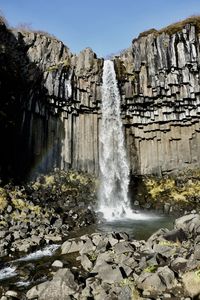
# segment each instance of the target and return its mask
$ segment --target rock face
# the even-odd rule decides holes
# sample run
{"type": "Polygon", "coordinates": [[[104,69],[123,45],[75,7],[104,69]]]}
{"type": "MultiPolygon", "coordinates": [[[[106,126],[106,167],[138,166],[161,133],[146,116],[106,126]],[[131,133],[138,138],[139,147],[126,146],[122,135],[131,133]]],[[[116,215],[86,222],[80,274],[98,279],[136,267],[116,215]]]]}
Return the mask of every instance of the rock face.
{"type": "MultiPolygon", "coordinates": [[[[48,171],[54,168],[67,169],[72,168],[98,174],[99,168],[99,130],[101,123],[101,91],[103,64],[103,59],[98,59],[91,49],[87,48],[78,55],[73,55],[63,43],[47,34],[6,29],[5,24],[0,24],[0,92],[1,96],[0,117],[0,132],[2,139],[2,145],[0,151],[0,176],[10,176],[31,175],[36,172],[48,171]]],[[[122,98],[122,112],[127,150],[129,156],[131,172],[135,174],[161,174],[189,167],[198,167],[200,159],[199,128],[200,101],[199,74],[200,57],[199,50],[199,35],[196,31],[195,26],[188,24],[180,31],[170,35],[166,33],[159,34],[152,33],[133,41],[132,46],[119,56],[115,58],[115,66],[122,98]]]]}
{"type": "Polygon", "coordinates": [[[0,79],[1,106],[0,111],[0,130],[3,143],[0,155],[0,172],[3,176],[32,175],[32,173],[48,171],[56,167],[63,169],[71,168],[84,170],[93,173],[98,173],[98,115],[99,103],[101,99],[100,88],[103,61],[97,58],[91,49],[87,48],[78,55],[72,55],[67,47],[61,42],[46,34],[21,31],[7,29],[4,24],[0,24],[0,58],[1,62],[0,79]]]}
{"type": "Polygon", "coordinates": [[[175,171],[188,167],[194,167],[199,166],[200,157],[199,156],[199,140],[200,136],[199,131],[200,127],[199,120],[200,107],[199,64],[199,35],[196,31],[195,26],[188,24],[180,31],[171,35],[164,33],[161,34],[153,33],[133,41],[132,47],[122,54],[116,61],[122,96],[123,114],[126,133],[127,146],[131,164],[131,169],[135,172],[141,174],[161,174],[166,172],[175,171]]]}

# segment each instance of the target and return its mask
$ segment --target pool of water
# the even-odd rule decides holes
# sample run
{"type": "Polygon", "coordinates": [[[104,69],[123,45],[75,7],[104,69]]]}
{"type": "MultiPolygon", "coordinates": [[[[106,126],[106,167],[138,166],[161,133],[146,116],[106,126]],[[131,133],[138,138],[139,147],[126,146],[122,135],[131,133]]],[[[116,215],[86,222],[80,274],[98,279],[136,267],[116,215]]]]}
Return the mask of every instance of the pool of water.
{"type": "Polygon", "coordinates": [[[152,233],[153,234],[156,231],[161,228],[166,228],[171,229],[173,228],[174,218],[167,215],[160,215],[153,213],[147,213],[146,218],[136,219],[124,219],[107,222],[102,223],[97,226],[98,231],[103,232],[109,232],[114,231],[118,232],[122,231],[127,233],[128,235],[129,233],[130,238],[139,239],[148,239],[152,233]]]}
{"type": "Polygon", "coordinates": [[[130,218],[120,218],[116,220],[108,221],[104,221],[98,224],[86,227],[79,230],[70,234],[70,238],[73,237],[77,237],[86,234],[91,234],[95,232],[113,232],[111,231],[119,232],[125,232],[129,235],[131,239],[147,239],[156,231],[161,228],[173,229],[173,225],[174,223],[175,217],[155,212],[144,211],[138,212],[130,218]]]}

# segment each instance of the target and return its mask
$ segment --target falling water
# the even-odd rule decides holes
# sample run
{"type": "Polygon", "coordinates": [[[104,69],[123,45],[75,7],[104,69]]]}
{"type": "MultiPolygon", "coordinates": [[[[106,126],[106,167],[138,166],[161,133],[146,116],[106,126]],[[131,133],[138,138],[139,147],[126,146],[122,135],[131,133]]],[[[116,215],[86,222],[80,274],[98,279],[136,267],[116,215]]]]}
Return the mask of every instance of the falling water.
{"type": "Polygon", "coordinates": [[[133,212],[131,210],[128,196],[129,174],[129,169],[124,142],[124,137],[122,125],[122,121],[120,115],[120,96],[117,84],[116,76],[113,62],[108,60],[104,62],[103,75],[102,98],[102,123],[100,133],[100,160],[101,184],[99,193],[100,203],[99,211],[102,212],[107,220],[119,219],[121,217],[132,217],[133,212]]]}

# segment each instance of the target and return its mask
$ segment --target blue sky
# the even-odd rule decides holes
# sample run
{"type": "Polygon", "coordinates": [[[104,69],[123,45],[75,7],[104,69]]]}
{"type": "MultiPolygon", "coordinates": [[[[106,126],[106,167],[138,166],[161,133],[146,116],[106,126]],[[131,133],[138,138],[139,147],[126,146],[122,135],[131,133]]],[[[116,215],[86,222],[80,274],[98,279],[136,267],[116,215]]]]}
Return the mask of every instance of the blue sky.
{"type": "Polygon", "coordinates": [[[142,31],[152,28],[161,28],[173,22],[178,21],[194,14],[200,14],[200,0],[105,0],[13,0],[0,0],[0,10],[1,10],[11,26],[15,26],[21,23],[29,23],[35,29],[46,31],[53,34],[59,39],[63,41],[72,51],[77,53],[86,47],[90,47],[96,52],[98,56],[104,56],[121,50],[130,46],[132,39],[136,37],[142,31]]]}

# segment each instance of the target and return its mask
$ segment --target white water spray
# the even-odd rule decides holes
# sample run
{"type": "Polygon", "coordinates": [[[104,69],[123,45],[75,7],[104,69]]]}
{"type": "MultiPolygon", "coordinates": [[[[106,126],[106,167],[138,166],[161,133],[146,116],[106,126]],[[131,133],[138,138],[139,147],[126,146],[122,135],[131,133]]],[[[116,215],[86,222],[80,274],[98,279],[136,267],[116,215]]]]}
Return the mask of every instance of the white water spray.
{"type": "Polygon", "coordinates": [[[57,244],[51,244],[53,245],[49,245],[42,249],[29,254],[14,261],[13,262],[27,261],[31,261],[40,259],[44,257],[51,256],[55,253],[55,251],[61,246],[57,244]]]}
{"type": "Polygon", "coordinates": [[[101,211],[107,220],[111,220],[118,219],[122,217],[132,218],[135,213],[133,213],[130,207],[130,202],[128,198],[129,173],[129,169],[124,142],[124,137],[122,123],[120,113],[120,96],[117,84],[116,76],[113,62],[108,60],[104,62],[103,75],[102,98],[102,123],[100,131],[100,160],[101,184],[99,193],[100,203],[99,211],[101,211]]]}

